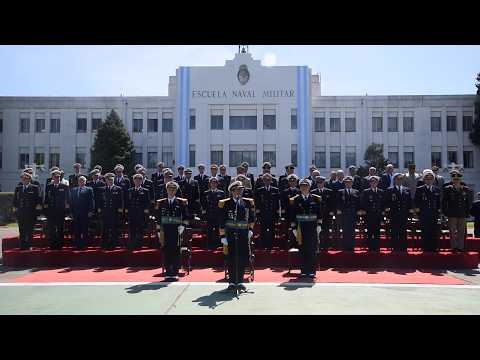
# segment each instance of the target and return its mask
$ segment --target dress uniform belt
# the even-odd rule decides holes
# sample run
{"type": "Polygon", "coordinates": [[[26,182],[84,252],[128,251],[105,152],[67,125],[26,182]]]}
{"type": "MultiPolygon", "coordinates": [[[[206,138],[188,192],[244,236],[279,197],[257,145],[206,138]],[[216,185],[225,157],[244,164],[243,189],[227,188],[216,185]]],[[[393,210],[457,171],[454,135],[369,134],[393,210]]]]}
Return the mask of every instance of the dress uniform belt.
{"type": "Polygon", "coordinates": [[[297,221],[300,222],[306,222],[317,221],[317,216],[315,215],[297,215],[296,218],[297,221]]]}
{"type": "Polygon", "coordinates": [[[248,222],[246,221],[226,221],[225,227],[227,228],[234,229],[247,229],[248,227],[248,222]]]}
{"type": "Polygon", "coordinates": [[[178,224],[178,225],[182,224],[182,220],[181,217],[169,217],[163,216],[162,215],[161,220],[162,225],[169,224],[178,224]]]}

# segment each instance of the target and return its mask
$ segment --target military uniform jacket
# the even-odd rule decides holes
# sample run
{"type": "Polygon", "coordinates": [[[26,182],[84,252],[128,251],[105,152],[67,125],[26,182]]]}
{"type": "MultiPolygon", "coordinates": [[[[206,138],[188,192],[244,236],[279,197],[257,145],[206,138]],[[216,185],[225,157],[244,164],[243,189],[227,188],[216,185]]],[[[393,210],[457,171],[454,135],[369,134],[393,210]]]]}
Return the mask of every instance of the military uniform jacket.
{"type": "Polygon", "coordinates": [[[420,209],[420,213],[428,212],[436,214],[439,214],[441,210],[441,192],[440,188],[436,186],[432,186],[430,191],[426,185],[421,185],[423,186],[418,187],[415,193],[414,199],[415,207],[420,209]]]}
{"type": "Polygon", "coordinates": [[[202,208],[206,213],[208,219],[218,219],[222,216],[222,212],[218,205],[219,201],[225,198],[225,194],[223,190],[218,190],[214,191],[210,189],[206,191],[202,194],[201,202],[202,208]]]}
{"type": "Polygon", "coordinates": [[[292,222],[294,217],[293,208],[293,204],[290,204],[290,203],[289,199],[294,197],[296,195],[300,194],[300,190],[297,187],[293,188],[288,187],[288,188],[282,191],[280,196],[282,211],[287,222],[290,223],[292,222]]]}
{"type": "Polygon", "coordinates": [[[476,200],[475,202],[474,200],[472,207],[470,211],[470,213],[475,219],[475,221],[479,221],[480,219],[480,200],[476,200]]]}
{"type": "MultiPolygon", "coordinates": [[[[261,176],[260,174],[255,183],[255,191],[257,191],[261,188],[265,186],[263,181],[262,174],[261,176]]],[[[275,179],[275,175],[271,174],[272,176],[272,181],[271,186],[278,188],[278,182],[276,178],[275,179]]]]}
{"type": "Polygon", "coordinates": [[[56,186],[53,184],[48,184],[45,195],[44,208],[47,209],[64,210],[70,207],[70,191],[69,186],[60,183],[56,186]]]}
{"type": "Polygon", "coordinates": [[[387,190],[389,187],[390,189],[391,184],[393,184],[393,174],[391,174],[385,173],[381,175],[378,187],[384,190],[387,190]]]}
{"type": "Polygon", "coordinates": [[[195,176],[194,175],[194,180],[196,180],[198,182],[199,194],[203,194],[203,192],[209,189],[209,176],[205,174],[201,175],[199,174],[195,176]]]}
{"type": "Polygon", "coordinates": [[[127,190],[127,197],[125,203],[125,207],[128,211],[129,216],[133,216],[142,214],[143,215],[145,211],[149,209],[150,203],[149,194],[148,189],[141,187],[137,190],[133,187],[127,190]]]}
{"type": "Polygon", "coordinates": [[[409,212],[409,211],[413,206],[413,201],[409,189],[405,187],[402,188],[402,192],[399,191],[396,186],[393,187],[386,190],[386,202],[385,207],[390,209],[390,214],[399,214],[403,215],[409,212]]]}
{"type": "Polygon", "coordinates": [[[281,192],[289,187],[288,180],[288,175],[286,174],[279,176],[278,185],[279,191],[281,192]]]}
{"type": "Polygon", "coordinates": [[[16,208],[20,212],[33,212],[41,209],[41,201],[39,189],[39,186],[30,184],[24,189],[23,184],[16,186],[14,194],[13,202],[12,206],[16,208]]]}
{"type": "Polygon", "coordinates": [[[317,187],[311,191],[312,194],[320,196],[320,213],[322,217],[326,217],[329,216],[329,213],[334,211],[335,207],[334,194],[332,190],[325,187],[321,190],[317,187]]]}
{"type": "Polygon", "coordinates": [[[98,209],[102,198],[102,192],[106,185],[104,181],[98,180],[96,182],[92,180],[86,183],[86,186],[90,187],[93,189],[94,195],[95,204],[95,208],[98,209]]]}
{"type": "Polygon", "coordinates": [[[219,183],[218,188],[224,191],[227,196],[228,192],[228,186],[230,185],[231,181],[231,177],[230,175],[226,175],[222,176],[223,175],[218,175],[219,183]]]}
{"type": "Polygon", "coordinates": [[[71,174],[68,179],[69,183],[69,187],[71,188],[78,187],[78,180],[80,176],[83,176],[87,178],[87,176],[82,174],[71,174]]]}
{"type": "Polygon", "coordinates": [[[385,192],[377,187],[376,192],[371,188],[364,190],[360,196],[361,199],[360,204],[361,208],[369,214],[380,215],[385,209],[385,192]]]}
{"type": "Polygon", "coordinates": [[[340,190],[345,188],[345,184],[343,182],[339,181],[329,181],[324,185],[328,188],[334,191],[334,192],[338,192],[340,190]]]}
{"type": "MultiPolygon", "coordinates": [[[[166,185],[165,183],[159,184],[161,183],[157,183],[157,184],[154,188],[154,197],[155,201],[160,199],[167,198],[168,196],[167,192],[166,185]]],[[[180,186],[177,191],[176,196],[183,197],[183,194],[182,189],[180,186]]]]}
{"type": "Polygon", "coordinates": [[[81,189],[80,187],[76,187],[70,190],[70,205],[73,215],[84,215],[94,210],[95,206],[94,195],[93,188],[85,186],[81,189]]]}
{"type": "Polygon", "coordinates": [[[125,176],[120,177],[116,176],[114,178],[114,185],[116,185],[122,188],[124,192],[124,198],[126,198],[128,190],[131,186],[130,180],[125,176]]]}
{"type": "Polygon", "coordinates": [[[253,228],[255,220],[255,206],[253,198],[240,197],[237,205],[233,197],[231,197],[226,199],[220,200],[218,205],[221,210],[222,208],[222,216],[220,219],[220,228],[233,231],[246,231],[253,228]]]}
{"type": "Polygon", "coordinates": [[[336,196],[337,210],[342,211],[342,214],[349,213],[355,213],[360,207],[360,194],[358,190],[351,188],[350,191],[350,195],[346,189],[342,189],[338,191],[336,196]]]}
{"type": "Polygon", "coordinates": [[[186,181],[182,183],[181,191],[182,193],[182,197],[186,198],[188,201],[189,205],[193,205],[199,201],[200,201],[200,194],[204,192],[205,191],[202,192],[199,184],[198,181],[190,179],[190,181],[186,181]]]}
{"type": "Polygon", "coordinates": [[[353,183],[352,187],[357,190],[361,192],[365,189],[364,183],[362,178],[360,176],[356,175],[353,178],[353,183]]]}
{"type": "Polygon", "coordinates": [[[124,202],[123,191],[121,187],[114,185],[110,189],[107,185],[102,189],[100,202],[98,206],[101,210],[102,208],[102,212],[119,212],[123,211],[124,206],[124,202]]]}
{"type": "Polygon", "coordinates": [[[465,218],[469,216],[469,213],[473,203],[473,191],[469,188],[465,186],[461,187],[459,190],[455,189],[453,185],[450,185],[444,188],[444,192],[442,208],[444,213],[447,217],[456,217],[465,218]]]}
{"type": "Polygon", "coordinates": [[[280,197],[279,188],[272,186],[270,186],[268,192],[266,187],[261,187],[256,191],[255,198],[255,207],[260,213],[263,218],[271,218],[278,219],[278,214],[280,197]]]}
{"type": "Polygon", "coordinates": [[[316,225],[321,218],[320,197],[314,194],[309,194],[305,200],[301,193],[289,199],[289,201],[292,207],[294,217],[292,221],[297,226],[303,222],[316,225]]]}
{"type": "Polygon", "coordinates": [[[149,198],[152,203],[155,201],[154,190],[154,182],[148,179],[144,179],[143,184],[142,182],[141,187],[143,187],[147,189],[149,193],[149,198]]]}
{"type": "Polygon", "coordinates": [[[176,227],[179,225],[186,224],[190,217],[187,206],[189,201],[186,199],[175,197],[171,205],[167,197],[156,201],[156,216],[158,220],[158,224],[161,228],[167,226],[167,228],[172,225],[176,227]]]}
{"type": "Polygon", "coordinates": [[[156,172],[151,175],[151,181],[155,184],[153,185],[162,184],[164,181],[164,177],[163,173],[160,173],[156,172]]]}

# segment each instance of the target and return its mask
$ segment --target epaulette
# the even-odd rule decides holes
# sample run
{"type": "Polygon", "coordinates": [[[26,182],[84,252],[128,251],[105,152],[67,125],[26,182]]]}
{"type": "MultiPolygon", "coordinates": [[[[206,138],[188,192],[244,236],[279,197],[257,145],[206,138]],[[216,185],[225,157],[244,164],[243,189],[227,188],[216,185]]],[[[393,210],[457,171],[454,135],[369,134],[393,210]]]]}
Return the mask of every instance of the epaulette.
{"type": "Polygon", "coordinates": [[[166,198],[161,198],[163,199],[159,199],[158,198],[157,203],[160,203],[168,199],[166,198]]]}
{"type": "Polygon", "coordinates": [[[230,198],[225,199],[219,200],[218,205],[219,208],[223,208],[225,204],[230,198]]]}
{"type": "Polygon", "coordinates": [[[188,204],[188,199],[182,198],[177,197],[178,200],[185,204],[188,204]]]}
{"type": "Polygon", "coordinates": [[[296,198],[300,195],[298,194],[293,197],[289,198],[290,205],[291,204],[293,204],[295,199],[296,198]]]}
{"type": "Polygon", "coordinates": [[[255,199],[249,198],[242,198],[246,201],[249,201],[253,207],[255,205],[254,200],[255,199]]]}
{"type": "Polygon", "coordinates": [[[313,194],[312,192],[311,196],[312,196],[318,200],[319,201],[321,201],[321,196],[320,196],[316,194],[313,194]]]}

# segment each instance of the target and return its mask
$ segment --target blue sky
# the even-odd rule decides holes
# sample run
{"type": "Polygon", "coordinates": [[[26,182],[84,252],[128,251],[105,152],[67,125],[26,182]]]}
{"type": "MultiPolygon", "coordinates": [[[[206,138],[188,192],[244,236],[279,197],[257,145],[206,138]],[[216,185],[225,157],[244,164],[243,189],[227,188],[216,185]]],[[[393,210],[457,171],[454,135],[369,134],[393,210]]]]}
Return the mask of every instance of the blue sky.
{"type": "MultiPolygon", "coordinates": [[[[129,96],[150,96],[167,95],[168,77],[175,74],[177,66],[193,66],[224,65],[226,59],[231,59],[238,49],[238,45],[212,46],[107,46],[0,46],[0,96],[117,96],[122,94],[129,96]]],[[[252,56],[267,65],[308,65],[314,73],[321,73],[323,95],[384,95],[473,94],[476,73],[480,72],[480,46],[313,46],[307,45],[287,46],[283,45],[267,46],[249,45],[252,56]]]]}

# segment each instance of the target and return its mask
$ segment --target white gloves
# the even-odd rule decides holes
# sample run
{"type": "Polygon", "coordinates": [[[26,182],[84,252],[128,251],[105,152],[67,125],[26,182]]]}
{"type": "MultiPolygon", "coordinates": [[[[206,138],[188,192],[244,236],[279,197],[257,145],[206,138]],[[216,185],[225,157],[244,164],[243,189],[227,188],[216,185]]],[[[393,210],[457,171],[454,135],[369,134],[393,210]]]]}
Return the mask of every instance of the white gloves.
{"type": "Polygon", "coordinates": [[[179,235],[183,234],[183,233],[185,229],[186,228],[182,225],[179,225],[181,226],[178,226],[178,233],[179,235]]]}
{"type": "Polygon", "coordinates": [[[226,246],[228,245],[228,242],[226,238],[224,237],[222,238],[221,239],[221,243],[226,246]]]}
{"type": "Polygon", "coordinates": [[[319,225],[318,224],[316,228],[317,234],[320,234],[321,230],[321,226],[319,225]]]}
{"type": "Polygon", "coordinates": [[[297,230],[295,229],[291,231],[293,232],[294,235],[296,239],[297,237],[297,230]]]}
{"type": "Polygon", "coordinates": [[[248,240],[250,240],[253,235],[253,231],[251,230],[249,230],[248,233],[248,240]]]}

